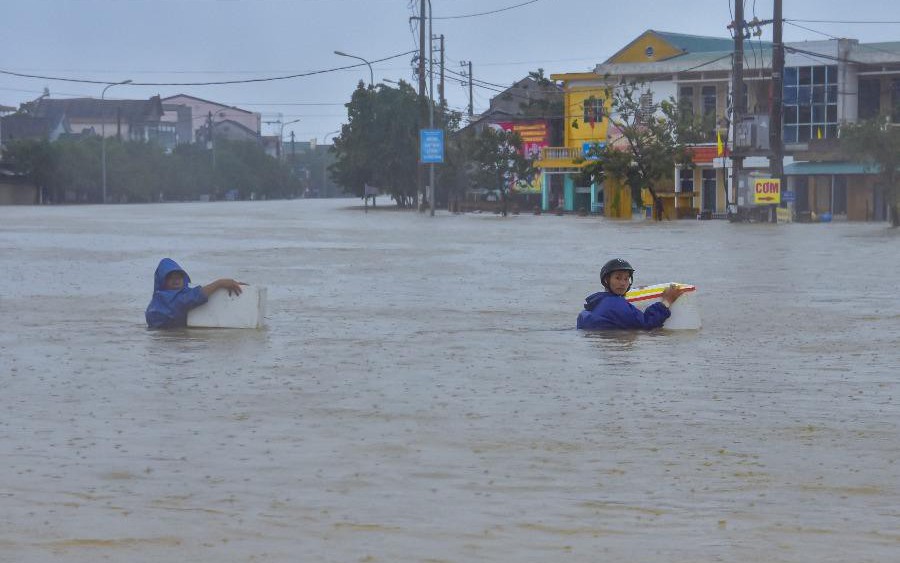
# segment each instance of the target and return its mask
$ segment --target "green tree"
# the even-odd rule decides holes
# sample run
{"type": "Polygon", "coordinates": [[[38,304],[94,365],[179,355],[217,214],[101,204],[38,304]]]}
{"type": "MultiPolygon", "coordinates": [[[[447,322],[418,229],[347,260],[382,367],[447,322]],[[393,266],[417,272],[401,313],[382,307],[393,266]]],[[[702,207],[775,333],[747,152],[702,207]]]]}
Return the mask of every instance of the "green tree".
{"type": "Polygon", "coordinates": [[[614,136],[605,146],[595,145],[587,155],[596,158],[582,168],[582,177],[590,182],[602,181],[607,176],[621,180],[630,187],[634,200],[640,200],[642,188],[647,188],[653,197],[657,198],[656,187],[661,180],[670,178],[676,165],[691,166],[691,158],[688,143],[695,141],[700,133],[696,129],[693,121],[680,118],[676,104],[672,98],[654,104],[648,90],[640,82],[620,83],[607,89],[606,93],[611,104],[611,114],[609,120],[614,136]]]}
{"type": "Polygon", "coordinates": [[[503,217],[508,214],[509,190],[518,182],[529,184],[536,172],[533,162],[522,155],[522,141],[519,133],[486,127],[477,135],[469,136],[466,142],[468,159],[472,166],[471,180],[477,185],[487,187],[498,192],[501,199],[503,217]]]}
{"type": "Polygon", "coordinates": [[[335,162],[328,168],[332,178],[347,192],[362,197],[365,184],[374,185],[392,197],[399,207],[408,207],[412,205],[417,194],[418,132],[421,125],[419,114],[418,96],[410,84],[401,81],[397,89],[383,85],[367,88],[361,81],[347,106],[349,122],[344,125],[340,136],[334,139],[335,162]]]}
{"type": "Polygon", "coordinates": [[[879,183],[883,189],[889,207],[891,225],[895,228],[900,226],[900,174],[897,169],[900,164],[900,129],[885,119],[879,119],[841,125],[840,140],[842,148],[852,156],[866,160],[874,165],[878,170],[879,183]]]}

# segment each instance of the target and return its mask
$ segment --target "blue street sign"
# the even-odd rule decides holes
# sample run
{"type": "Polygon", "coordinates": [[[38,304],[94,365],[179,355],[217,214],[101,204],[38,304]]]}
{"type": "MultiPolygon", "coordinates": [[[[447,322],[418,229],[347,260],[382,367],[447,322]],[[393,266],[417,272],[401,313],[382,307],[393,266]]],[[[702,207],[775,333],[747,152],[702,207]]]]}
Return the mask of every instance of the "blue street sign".
{"type": "Polygon", "coordinates": [[[420,129],[420,161],[423,163],[444,163],[444,132],[440,129],[420,129]]]}
{"type": "Polygon", "coordinates": [[[781,198],[783,202],[792,202],[796,201],[796,195],[794,191],[787,191],[787,190],[782,193],[781,198]]]}

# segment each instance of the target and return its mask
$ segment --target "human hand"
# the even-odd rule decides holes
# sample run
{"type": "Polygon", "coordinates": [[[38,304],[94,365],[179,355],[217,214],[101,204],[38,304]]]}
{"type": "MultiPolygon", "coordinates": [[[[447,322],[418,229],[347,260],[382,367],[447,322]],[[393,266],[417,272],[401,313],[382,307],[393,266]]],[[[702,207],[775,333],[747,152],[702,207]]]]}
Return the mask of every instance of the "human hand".
{"type": "Polygon", "coordinates": [[[671,284],[661,293],[661,301],[666,307],[670,307],[682,294],[688,291],[688,287],[681,287],[675,284],[671,284]]]}
{"type": "Polygon", "coordinates": [[[208,297],[219,289],[227,289],[229,296],[234,295],[240,295],[242,292],[242,285],[247,285],[247,284],[228,278],[222,278],[202,287],[204,294],[208,297]]]}

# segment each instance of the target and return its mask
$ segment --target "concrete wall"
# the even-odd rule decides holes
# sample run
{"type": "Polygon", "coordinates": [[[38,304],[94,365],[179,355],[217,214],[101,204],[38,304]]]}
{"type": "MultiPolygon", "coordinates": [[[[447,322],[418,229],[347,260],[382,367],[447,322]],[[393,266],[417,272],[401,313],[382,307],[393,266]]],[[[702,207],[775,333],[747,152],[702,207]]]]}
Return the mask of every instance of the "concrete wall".
{"type": "Polygon", "coordinates": [[[32,205],[38,203],[38,191],[36,187],[32,185],[10,184],[0,181],[0,205],[32,205]]]}

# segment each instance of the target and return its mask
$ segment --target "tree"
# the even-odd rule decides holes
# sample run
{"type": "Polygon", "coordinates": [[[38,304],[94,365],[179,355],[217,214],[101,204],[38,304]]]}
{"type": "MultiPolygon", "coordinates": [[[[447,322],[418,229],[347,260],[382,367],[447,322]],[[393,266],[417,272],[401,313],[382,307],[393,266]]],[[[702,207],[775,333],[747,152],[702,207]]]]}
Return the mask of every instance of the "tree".
{"type": "Polygon", "coordinates": [[[889,206],[891,226],[895,228],[900,226],[900,187],[898,183],[900,176],[898,169],[900,165],[900,128],[892,124],[886,119],[879,119],[841,125],[840,140],[843,149],[852,156],[870,161],[878,168],[878,177],[889,206]]]}
{"type": "Polygon", "coordinates": [[[605,146],[595,145],[587,156],[595,159],[582,168],[582,178],[591,182],[601,181],[606,177],[616,178],[630,187],[633,199],[640,200],[642,188],[647,188],[657,201],[656,185],[664,178],[670,178],[676,165],[691,166],[691,158],[688,144],[697,139],[699,134],[692,120],[680,119],[677,107],[673,99],[664,100],[657,104],[652,104],[652,93],[641,84],[632,82],[619,84],[606,90],[606,96],[610,100],[611,114],[608,119],[614,135],[605,146]]]}
{"type": "Polygon", "coordinates": [[[537,171],[532,162],[522,154],[522,141],[519,133],[486,127],[479,135],[473,135],[468,138],[467,147],[468,160],[472,163],[472,179],[477,185],[486,186],[498,192],[501,199],[503,216],[508,215],[508,195],[511,187],[518,182],[529,183],[537,171]]]}
{"type": "Polygon", "coordinates": [[[413,205],[417,193],[418,133],[420,126],[418,96],[410,84],[402,81],[397,89],[382,85],[367,88],[361,81],[347,106],[349,122],[344,125],[340,136],[334,139],[335,162],[329,168],[332,178],[349,193],[363,197],[365,184],[374,185],[390,195],[401,208],[413,205]]]}

